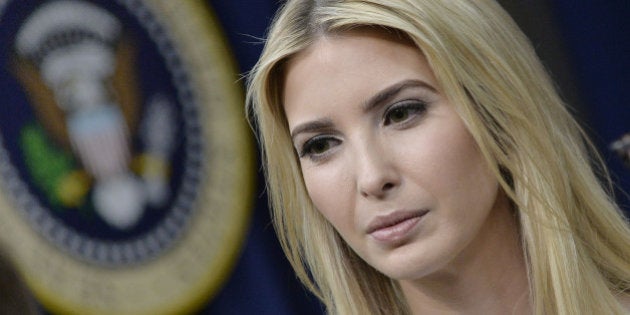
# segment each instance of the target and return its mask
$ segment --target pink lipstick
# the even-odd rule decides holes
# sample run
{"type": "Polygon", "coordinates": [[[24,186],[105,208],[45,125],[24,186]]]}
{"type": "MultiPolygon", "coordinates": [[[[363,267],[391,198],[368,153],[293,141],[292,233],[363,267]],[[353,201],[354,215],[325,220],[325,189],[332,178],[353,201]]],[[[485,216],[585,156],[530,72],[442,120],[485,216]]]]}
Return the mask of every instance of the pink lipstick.
{"type": "Polygon", "coordinates": [[[377,217],[368,225],[367,233],[373,237],[378,241],[384,243],[394,243],[403,240],[417,224],[426,213],[428,213],[428,210],[418,210],[416,211],[399,211],[386,215],[377,217]]]}

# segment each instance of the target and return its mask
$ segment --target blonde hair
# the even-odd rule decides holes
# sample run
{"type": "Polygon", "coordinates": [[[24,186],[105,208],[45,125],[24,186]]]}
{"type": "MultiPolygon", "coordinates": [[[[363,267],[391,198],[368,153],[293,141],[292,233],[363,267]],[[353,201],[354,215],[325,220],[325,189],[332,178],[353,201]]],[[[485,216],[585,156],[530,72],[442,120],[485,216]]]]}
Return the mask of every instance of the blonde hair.
{"type": "Polygon", "coordinates": [[[564,105],[529,42],[510,17],[496,2],[488,0],[461,1],[407,0],[389,1],[367,0],[305,0],[287,2],[275,19],[260,60],[250,74],[248,84],[248,105],[259,132],[274,223],[281,244],[298,277],[325,305],[331,314],[408,314],[408,309],[397,284],[359,259],[314,207],[307,194],[289,134],[282,103],[283,69],[288,59],[308,47],[321,36],[358,27],[379,27],[409,37],[425,55],[441,88],[459,113],[518,213],[524,254],[526,258],[531,300],[535,314],[623,314],[623,309],[616,296],[630,291],[630,229],[626,220],[598,179],[596,172],[605,180],[608,176],[602,162],[592,145],[564,105]]]}

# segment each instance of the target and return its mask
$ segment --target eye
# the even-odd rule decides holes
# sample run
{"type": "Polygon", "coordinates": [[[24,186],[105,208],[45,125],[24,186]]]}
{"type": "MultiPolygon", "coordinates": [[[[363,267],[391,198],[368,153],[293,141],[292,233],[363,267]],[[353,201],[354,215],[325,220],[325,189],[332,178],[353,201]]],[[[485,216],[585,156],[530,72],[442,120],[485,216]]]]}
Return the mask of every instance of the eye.
{"type": "Polygon", "coordinates": [[[415,100],[408,100],[406,101],[399,102],[389,107],[384,114],[383,123],[385,125],[404,123],[426,111],[427,104],[423,102],[415,100]]]}
{"type": "Polygon", "coordinates": [[[327,136],[315,136],[304,143],[299,153],[300,158],[307,157],[315,161],[319,160],[325,157],[328,152],[337,145],[341,143],[340,140],[333,137],[327,136]]]}

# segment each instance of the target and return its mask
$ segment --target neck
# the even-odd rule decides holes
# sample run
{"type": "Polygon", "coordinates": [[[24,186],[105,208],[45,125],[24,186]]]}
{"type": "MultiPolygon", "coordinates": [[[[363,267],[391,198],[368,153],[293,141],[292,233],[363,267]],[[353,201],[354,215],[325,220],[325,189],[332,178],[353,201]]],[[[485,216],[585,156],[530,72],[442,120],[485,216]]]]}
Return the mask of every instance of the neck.
{"type": "Polygon", "coordinates": [[[526,266],[519,237],[517,220],[513,215],[506,197],[501,194],[496,204],[478,235],[459,256],[438,272],[421,279],[412,280],[401,280],[399,283],[413,314],[531,314],[526,266]]]}

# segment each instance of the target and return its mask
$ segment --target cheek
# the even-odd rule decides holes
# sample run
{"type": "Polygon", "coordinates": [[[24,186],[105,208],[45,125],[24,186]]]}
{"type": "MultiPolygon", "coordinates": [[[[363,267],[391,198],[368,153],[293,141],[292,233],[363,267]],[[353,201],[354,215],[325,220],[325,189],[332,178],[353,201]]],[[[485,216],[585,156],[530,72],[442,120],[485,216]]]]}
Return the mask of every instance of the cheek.
{"type": "Polygon", "coordinates": [[[322,166],[309,168],[305,166],[302,170],[305,184],[308,193],[313,203],[320,213],[338,230],[343,234],[342,230],[352,224],[352,213],[351,184],[348,177],[343,171],[343,167],[331,164],[331,165],[322,166]]]}
{"type": "Polygon", "coordinates": [[[417,143],[413,146],[407,146],[398,155],[406,160],[405,167],[407,174],[413,174],[410,179],[419,187],[423,188],[444,213],[448,213],[450,222],[463,222],[482,217],[489,211],[493,204],[498,190],[498,183],[488,167],[473,138],[461,124],[451,124],[450,128],[438,129],[433,129],[420,139],[408,139],[405,143],[417,143]]]}
{"type": "Polygon", "coordinates": [[[491,171],[473,139],[467,132],[466,136],[461,138],[466,139],[458,144],[460,149],[455,151],[452,155],[453,163],[452,178],[457,178],[452,184],[453,196],[462,196],[457,201],[461,204],[468,204],[472,207],[478,207],[477,211],[488,211],[493,205],[498,189],[498,183],[494,175],[491,171]]]}
{"type": "Polygon", "coordinates": [[[498,191],[498,183],[471,136],[466,132],[457,140],[448,141],[449,147],[435,158],[442,158],[436,173],[441,176],[435,179],[435,194],[445,215],[446,223],[451,229],[459,230],[458,234],[464,239],[472,238],[481,226],[485,222],[495,203],[498,191]]]}

